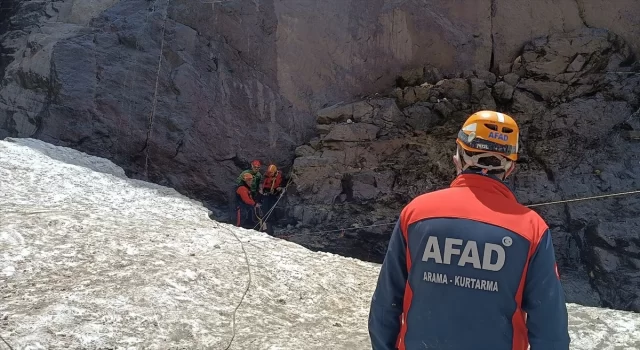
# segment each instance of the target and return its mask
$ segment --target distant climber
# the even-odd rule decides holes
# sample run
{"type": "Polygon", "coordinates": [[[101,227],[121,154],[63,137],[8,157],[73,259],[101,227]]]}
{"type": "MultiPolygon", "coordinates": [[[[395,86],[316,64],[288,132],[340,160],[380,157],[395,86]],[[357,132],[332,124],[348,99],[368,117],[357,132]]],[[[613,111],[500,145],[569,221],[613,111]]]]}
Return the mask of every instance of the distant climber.
{"type": "Polygon", "coordinates": [[[569,350],[568,318],[563,289],[558,272],[550,230],[544,220],[536,213],[518,203],[514,195],[503,182],[513,172],[518,155],[519,127],[510,116],[492,111],[481,111],[471,115],[458,133],[456,151],[453,157],[458,175],[448,188],[418,196],[403,209],[391,237],[372,299],[369,317],[369,332],[374,350],[452,349],[461,350],[489,349],[494,350],[526,350],[530,344],[530,350],[569,350]]]}
{"type": "Polygon", "coordinates": [[[264,179],[261,185],[260,192],[263,196],[263,210],[269,211],[274,204],[277,199],[283,191],[283,188],[281,187],[282,181],[282,177],[281,170],[280,172],[275,165],[271,164],[273,165],[269,165],[265,174],[264,179]]]}
{"type": "Polygon", "coordinates": [[[270,234],[274,233],[271,224],[276,216],[269,212],[275,205],[284,190],[281,186],[282,182],[282,175],[280,170],[278,170],[276,165],[272,164],[267,167],[267,170],[259,190],[262,196],[262,211],[266,216],[268,212],[271,220],[267,219],[266,226],[267,232],[270,234]]]}
{"type": "Polygon", "coordinates": [[[244,173],[242,176],[242,183],[236,188],[236,226],[251,229],[253,229],[258,222],[258,209],[260,208],[260,204],[255,201],[252,196],[250,187],[254,180],[254,176],[249,173],[244,173]]]}
{"type": "Polygon", "coordinates": [[[261,164],[260,160],[253,160],[251,163],[251,169],[245,170],[239,175],[236,181],[236,184],[239,185],[243,184],[244,182],[243,176],[248,173],[253,176],[253,181],[250,186],[251,192],[254,199],[259,201],[258,194],[259,186],[262,181],[262,173],[260,172],[262,164],[261,164]]]}

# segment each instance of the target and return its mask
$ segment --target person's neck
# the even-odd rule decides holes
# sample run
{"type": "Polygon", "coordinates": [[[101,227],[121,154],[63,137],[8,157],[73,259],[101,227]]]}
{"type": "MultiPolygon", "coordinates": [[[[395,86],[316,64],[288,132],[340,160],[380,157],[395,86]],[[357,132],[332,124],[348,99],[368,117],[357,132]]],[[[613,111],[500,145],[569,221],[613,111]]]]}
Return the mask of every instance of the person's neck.
{"type": "Polygon", "coordinates": [[[469,168],[459,173],[462,174],[474,174],[486,176],[494,179],[501,182],[505,182],[504,175],[504,173],[496,174],[486,173],[482,170],[484,169],[476,168],[469,168]]]}

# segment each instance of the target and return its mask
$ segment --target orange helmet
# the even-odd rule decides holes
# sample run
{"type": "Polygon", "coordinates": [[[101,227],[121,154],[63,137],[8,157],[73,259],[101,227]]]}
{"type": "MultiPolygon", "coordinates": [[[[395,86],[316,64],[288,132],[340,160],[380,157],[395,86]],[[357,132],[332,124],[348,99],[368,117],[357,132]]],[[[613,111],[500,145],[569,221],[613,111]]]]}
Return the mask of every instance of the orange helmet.
{"type": "Polygon", "coordinates": [[[243,176],[243,180],[246,181],[252,181],[254,177],[253,176],[251,173],[244,173],[243,176]]]}
{"type": "Polygon", "coordinates": [[[463,149],[472,152],[489,153],[501,156],[513,161],[518,160],[519,127],[512,117],[508,115],[493,111],[480,111],[471,115],[465,122],[456,139],[457,144],[463,149]]]}
{"type": "Polygon", "coordinates": [[[258,167],[262,166],[261,165],[261,162],[258,160],[254,160],[251,162],[251,166],[258,167]]]}
{"type": "Polygon", "coordinates": [[[267,173],[272,175],[276,174],[277,170],[277,169],[276,165],[270,164],[272,165],[269,165],[267,169],[267,173]]]}

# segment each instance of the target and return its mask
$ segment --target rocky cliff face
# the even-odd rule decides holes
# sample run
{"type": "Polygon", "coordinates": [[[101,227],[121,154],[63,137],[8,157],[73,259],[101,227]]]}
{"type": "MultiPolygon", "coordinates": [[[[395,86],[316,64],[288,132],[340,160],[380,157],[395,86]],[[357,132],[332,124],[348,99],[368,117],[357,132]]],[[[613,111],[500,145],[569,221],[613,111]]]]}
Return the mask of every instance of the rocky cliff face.
{"type": "MultiPolygon", "coordinates": [[[[513,182],[517,195],[526,203],[617,191],[637,186],[637,91],[631,53],[640,51],[640,2],[628,0],[605,4],[596,0],[529,1],[519,0],[425,0],[321,1],[310,0],[198,1],[176,0],[62,0],[53,2],[3,1],[0,22],[0,137],[32,137],[113,160],[131,176],[174,187],[182,193],[218,206],[226,204],[230,182],[253,157],[290,167],[296,147],[313,138],[317,120],[322,137],[297,150],[297,178],[291,201],[299,207],[288,214],[305,225],[385,223],[414,195],[446,185],[453,175],[450,163],[451,135],[470,110],[492,106],[514,114],[523,126],[524,159],[513,182]],[[550,35],[590,27],[606,28],[612,31],[573,32],[569,37],[550,35]],[[349,104],[334,104],[363,94],[373,97],[349,104]],[[374,96],[396,82],[398,89],[394,93],[374,96]],[[544,38],[528,45],[522,54],[522,44],[540,35],[544,38]],[[422,67],[396,79],[401,70],[422,67]]],[[[631,196],[622,198],[539,208],[554,227],[564,274],[577,301],[637,310],[636,271],[638,262],[637,211],[631,196]]],[[[366,234],[361,241],[378,247],[378,260],[387,237],[366,234]]],[[[388,227],[379,226],[366,232],[388,233],[388,227]]],[[[327,245],[327,236],[318,235],[318,245],[327,245]]]]}
{"type": "Polygon", "coordinates": [[[295,147],[312,137],[315,111],[352,96],[382,91],[392,84],[398,72],[428,63],[444,72],[496,69],[517,56],[524,42],[538,36],[590,26],[609,28],[626,38],[634,50],[640,49],[640,3],[630,0],[604,5],[595,0],[572,0],[533,2],[521,0],[465,0],[444,2],[432,0],[315,1],[269,0],[239,1],[135,0],[66,0],[47,2],[4,0],[0,17],[3,33],[0,43],[0,136],[33,137],[112,159],[132,176],[171,186],[213,204],[226,204],[229,182],[254,156],[289,167],[295,147]]]}
{"type": "MultiPolygon", "coordinates": [[[[274,85],[275,72],[266,65],[277,62],[269,39],[253,47],[265,61],[258,64],[231,45],[217,27],[228,27],[237,10],[220,5],[214,10],[211,5],[182,1],[92,1],[65,2],[19,3],[11,19],[12,30],[4,36],[6,72],[0,92],[2,136],[35,137],[107,157],[124,166],[131,175],[174,186],[187,194],[220,203],[226,200],[225,183],[236,176],[244,161],[256,156],[286,164],[291,149],[303,139],[304,115],[293,113],[274,85]]],[[[262,15],[271,13],[267,10],[245,16],[245,30],[261,30],[260,39],[268,39],[267,30],[273,34],[275,23],[262,15]]]]}
{"type": "MultiPolygon", "coordinates": [[[[619,36],[604,30],[584,29],[565,34],[543,37],[530,42],[512,63],[499,65],[498,75],[480,70],[445,76],[432,67],[409,71],[397,80],[404,85],[384,95],[371,96],[363,100],[331,106],[320,111],[317,116],[318,137],[297,149],[294,170],[295,185],[290,193],[290,215],[298,220],[298,227],[320,228],[336,232],[315,234],[313,239],[335,245],[351,241],[379,243],[370,257],[380,261],[386,248],[386,241],[402,206],[419,194],[447,186],[455,174],[452,162],[455,135],[468,115],[480,109],[496,109],[513,115],[522,128],[520,168],[509,183],[522,203],[533,204],[629,191],[640,187],[640,112],[640,77],[629,46],[619,36]]],[[[569,299],[583,303],[640,311],[640,254],[639,217],[640,197],[636,195],[535,207],[552,227],[569,299]]],[[[310,238],[304,235],[293,239],[308,243],[310,238]]]]}

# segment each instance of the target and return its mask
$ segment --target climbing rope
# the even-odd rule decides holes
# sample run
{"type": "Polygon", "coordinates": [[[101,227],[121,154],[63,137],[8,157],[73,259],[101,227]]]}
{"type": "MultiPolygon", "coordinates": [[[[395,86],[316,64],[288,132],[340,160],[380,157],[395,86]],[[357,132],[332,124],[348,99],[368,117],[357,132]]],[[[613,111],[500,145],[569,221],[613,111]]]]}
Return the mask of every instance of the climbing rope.
{"type": "Polygon", "coordinates": [[[8,350],[14,350],[14,349],[4,338],[0,336],[0,340],[2,340],[5,345],[10,349],[8,350]]]}
{"type": "Polygon", "coordinates": [[[256,216],[259,222],[256,226],[253,227],[254,230],[259,227],[262,229],[262,225],[265,224],[270,215],[271,215],[279,202],[283,196],[287,189],[293,182],[294,173],[293,172],[293,168],[289,171],[288,178],[289,180],[283,190],[274,204],[269,210],[268,212],[261,217],[256,214],[256,216]]]}
{"type": "Polygon", "coordinates": [[[259,227],[261,231],[264,227],[262,226],[264,225],[263,218],[261,214],[261,209],[257,207],[254,206],[253,210],[254,214],[254,215],[258,221],[258,224],[252,228],[255,230],[259,227]]]}
{"type": "Polygon", "coordinates": [[[283,196],[286,191],[286,187],[285,187],[274,204],[264,216],[262,220],[265,222],[267,222],[266,221],[272,213],[283,196]]]}
{"type": "MultiPolygon", "coordinates": [[[[247,251],[246,250],[244,244],[236,234],[234,231],[228,228],[217,225],[217,228],[222,228],[227,231],[231,233],[241,246],[248,272],[248,282],[242,295],[240,300],[237,305],[236,305],[232,314],[232,336],[230,340],[228,345],[223,349],[229,350],[236,336],[236,317],[237,311],[242,304],[250,288],[252,281],[252,277],[250,264],[247,251]]],[[[254,231],[258,227],[262,228],[263,224],[271,213],[284,193],[286,192],[286,188],[293,182],[291,180],[292,170],[289,175],[289,181],[278,199],[274,205],[269,211],[263,218],[258,214],[258,208],[254,207],[254,215],[258,218],[259,222],[257,226],[254,227],[254,231]]]]}
{"type": "Polygon", "coordinates": [[[601,195],[585,197],[574,199],[554,201],[528,205],[525,207],[535,207],[547,205],[566,203],[598,199],[605,198],[614,197],[633,194],[640,194],[640,190],[635,190],[633,191],[621,192],[610,194],[601,195]]]}
{"type": "Polygon", "coordinates": [[[164,13],[164,17],[162,26],[161,31],[161,40],[160,51],[158,59],[158,65],[156,75],[155,85],[153,98],[152,105],[152,110],[149,117],[149,124],[146,136],[145,149],[145,160],[144,173],[146,178],[148,179],[149,146],[151,135],[153,128],[155,112],[156,112],[158,92],[159,82],[159,75],[161,71],[162,65],[162,61],[163,53],[165,42],[165,32],[168,15],[168,11],[170,0],[167,0],[164,13]]]}
{"type": "Polygon", "coordinates": [[[249,261],[248,254],[242,241],[236,234],[234,231],[226,227],[220,225],[216,225],[218,229],[223,229],[231,233],[240,245],[243,252],[244,257],[246,265],[248,272],[248,281],[243,293],[238,303],[235,307],[232,314],[232,336],[228,344],[224,349],[229,350],[236,336],[236,315],[238,310],[242,304],[250,288],[252,281],[251,265],[249,261]]]}
{"type": "MultiPolygon", "coordinates": [[[[535,207],[550,205],[583,201],[591,200],[614,197],[636,194],[640,194],[640,190],[636,190],[632,191],[629,191],[603,195],[591,196],[565,200],[553,201],[539,203],[526,205],[525,206],[530,208],[535,207]]],[[[310,234],[331,233],[340,232],[370,228],[395,225],[398,222],[396,221],[392,222],[376,224],[354,227],[336,229],[332,230],[315,231],[307,233],[310,234]]],[[[279,238],[289,237],[291,236],[279,236],[279,238]]]]}

